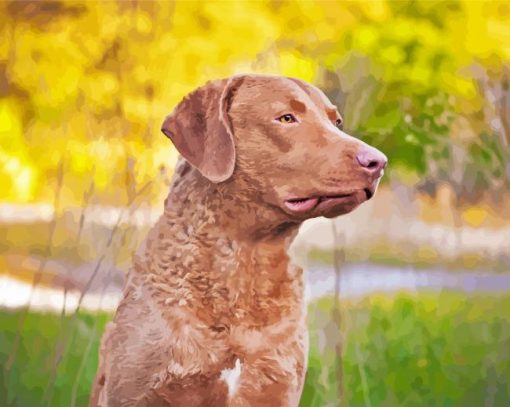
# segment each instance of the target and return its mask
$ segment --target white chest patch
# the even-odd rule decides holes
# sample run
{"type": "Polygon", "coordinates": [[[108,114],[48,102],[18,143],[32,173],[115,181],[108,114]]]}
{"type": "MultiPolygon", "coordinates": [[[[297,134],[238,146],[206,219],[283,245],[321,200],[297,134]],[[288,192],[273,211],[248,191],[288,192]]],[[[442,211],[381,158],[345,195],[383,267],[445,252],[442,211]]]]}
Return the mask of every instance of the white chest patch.
{"type": "Polygon", "coordinates": [[[237,390],[239,382],[241,371],[242,364],[239,359],[236,359],[234,367],[231,369],[226,369],[222,370],[220,378],[227,384],[229,397],[233,396],[237,390]]]}

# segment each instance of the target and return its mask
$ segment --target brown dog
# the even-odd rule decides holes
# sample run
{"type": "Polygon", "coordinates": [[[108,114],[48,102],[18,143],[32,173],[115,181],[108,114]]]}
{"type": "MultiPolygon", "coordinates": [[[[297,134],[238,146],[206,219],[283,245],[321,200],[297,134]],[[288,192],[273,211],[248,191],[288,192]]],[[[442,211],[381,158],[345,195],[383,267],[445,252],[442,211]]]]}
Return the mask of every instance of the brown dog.
{"type": "Polygon", "coordinates": [[[317,216],[333,217],[350,212],[373,195],[387,160],[381,152],[342,132],[340,114],[320,90],[297,79],[256,75],[246,75],[208,83],[187,96],[165,120],[162,130],[171,139],[183,158],[178,164],[163,215],[154,227],[134,260],[119,307],[103,338],[99,367],[91,402],[91,406],[298,406],[306,370],[308,339],[305,317],[302,269],[290,264],[286,251],[303,220],[317,216]]]}

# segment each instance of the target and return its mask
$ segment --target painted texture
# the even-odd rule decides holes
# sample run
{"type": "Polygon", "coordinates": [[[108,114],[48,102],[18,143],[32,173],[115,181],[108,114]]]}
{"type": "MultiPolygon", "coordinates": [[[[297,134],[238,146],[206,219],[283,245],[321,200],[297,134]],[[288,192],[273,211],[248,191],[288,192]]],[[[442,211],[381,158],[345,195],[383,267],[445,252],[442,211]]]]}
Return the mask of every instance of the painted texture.
{"type": "Polygon", "coordinates": [[[302,269],[292,264],[286,253],[302,221],[317,216],[335,217],[349,212],[373,196],[387,162],[383,153],[340,131],[341,117],[324,93],[307,83],[284,77],[253,75],[243,75],[227,80],[210,82],[185,98],[164,122],[162,130],[184,155],[174,176],[164,213],[151,231],[134,260],[118,310],[104,337],[92,405],[153,405],[166,402],[172,405],[298,405],[305,374],[308,347],[302,269]],[[243,365],[235,395],[225,387],[221,372],[232,367],[234,360],[240,360],[243,365]],[[220,149],[216,147],[219,142],[228,145],[220,149]],[[233,159],[235,167],[225,164],[233,159]],[[282,142],[289,146],[282,151],[282,142]]]}
{"type": "MultiPolygon", "coordinates": [[[[249,261],[242,266],[258,276],[251,284],[272,298],[306,287],[298,315],[310,300],[311,352],[302,406],[441,404],[508,405],[508,302],[506,298],[510,246],[509,163],[509,8],[504,2],[175,2],[2,2],[0,6],[0,301],[2,323],[0,327],[0,405],[86,405],[97,366],[97,343],[105,320],[99,309],[112,314],[123,295],[122,286],[136,250],[135,267],[147,267],[143,242],[152,227],[167,230],[156,251],[163,253],[166,247],[186,247],[179,257],[159,256],[151,266],[158,291],[168,285],[158,270],[173,264],[191,268],[190,257],[208,245],[207,263],[199,266],[219,275],[240,266],[232,252],[249,261]],[[211,133],[226,125],[227,135],[246,141],[228,158],[229,136],[201,157],[193,147],[186,157],[216,184],[190,202],[198,203],[215,188],[232,207],[221,228],[261,239],[275,232],[281,236],[292,233],[296,222],[312,215],[329,215],[305,222],[290,248],[291,258],[305,270],[293,289],[277,282],[287,257],[265,246],[247,253],[247,246],[196,226],[191,204],[171,216],[194,218],[187,224],[163,226],[171,200],[164,205],[177,162],[177,151],[159,131],[163,120],[183,97],[207,81],[245,72],[290,76],[317,85],[341,114],[325,109],[328,131],[317,135],[317,114],[296,88],[272,89],[273,104],[266,103],[255,83],[243,82],[249,91],[243,101],[236,82],[217,108],[227,111],[238,101],[238,115],[219,115],[211,133]],[[349,175],[350,186],[362,183],[328,144],[341,116],[346,133],[356,136],[348,150],[360,139],[384,152],[391,162],[376,195],[347,216],[320,212],[340,202],[324,198],[349,175]],[[280,207],[293,221],[273,223],[278,210],[259,211],[253,203],[263,201],[277,207],[282,196],[289,196],[280,207]],[[251,192],[244,199],[224,186],[235,167],[241,176],[235,188],[251,192]],[[263,121],[266,115],[279,111],[281,129],[263,121]],[[326,188],[324,196],[307,195],[309,188],[326,188]],[[342,298],[342,305],[324,299],[325,294],[342,298]],[[274,150],[289,160],[272,161],[274,150]],[[289,112],[303,120],[298,129],[289,112]],[[290,89],[299,97],[284,98],[290,89]],[[298,146],[301,139],[314,147],[298,146]],[[242,172],[253,167],[253,177],[242,172]]],[[[217,296],[196,294],[220,288],[200,277],[172,282],[164,307],[187,308],[200,297],[202,311],[192,310],[209,324],[218,311],[239,310],[249,315],[254,300],[249,285],[239,280],[228,292],[239,290],[239,308],[219,307],[217,296]]],[[[171,339],[157,331],[162,322],[151,304],[145,324],[128,324],[134,339],[149,335],[151,345],[171,339]]],[[[167,371],[179,378],[197,360],[182,358],[167,364],[167,371]]],[[[238,340],[266,346],[274,344],[254,332],[237,330],[238,340]]],[[[247,391],[240,380],[236,389],[221,379],[219,397],[241,396],[247,391]]],[[[220,380],[224,372],[249,372],[244,360],[234,358],[216,373],[220,380]]],[[[130,281],[134,303],[147,297],[135,275],[130,281]]],[[[169,138],[185,153],[176,136],[204,118],[192,117],[169,138]]],[[[184,343],[197,335],[198,322],[177,337],[184,343]]],[[[212,353],[198,353],[198,359],[217,358],[224,350],[214,348],[212,353]]],[[[292,360],[280,355],[281,364],[297,377],[292,360]]],[[[213,322],[218,337],[229,324],[213,322]]],[[[163,363],[153,355],[145,360],[148,366],[163,363]]],[[[193,195],[181,187],[182,202],[193,195]]],[[[257,307],[279,309],[258,300],[257,307]]],[[[166,376],[157,374],[150,379],[163,382],[166,376]]],[[[207,208],[216,212],[225,204],[207,208]]],[[[274,342],[283,335],[276,329],[274,342]]]]}

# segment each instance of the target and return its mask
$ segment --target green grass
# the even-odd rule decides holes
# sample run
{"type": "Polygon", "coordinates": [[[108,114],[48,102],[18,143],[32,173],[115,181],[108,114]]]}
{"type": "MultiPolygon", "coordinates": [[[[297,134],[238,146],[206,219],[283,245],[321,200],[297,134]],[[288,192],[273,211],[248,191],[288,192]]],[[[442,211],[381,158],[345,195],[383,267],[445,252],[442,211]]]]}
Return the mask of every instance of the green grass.
{"type": "MultiPolygon", "coordinates": [[[[469,296],[462,294],[443,292],[416,296],[401,294],[393,298],[373,296],[343,311],[341,323],[347,333],[344,344],[343,378],[344,406],[510,406],[510,295],[489,297],[481,295],[469,296]]],[[[323,406],[338,399],[334,384],[334,372],[338,368],[333,346],[326,346],[322,353],[317,345],[328,328],[327,324],[312,332],[308,376],[301,406],[323,406]]],[[[331,307],[331,301],[325,300],[311,307],[310,324],[317,326],[317,321],[325,321],[331,307]]]]}
{"type": "Polygon", "coordinates": [[[0,406],[32,407],[45,405],[58,406],[71,406],[73,387],[76,382],[75,397],[75,406],[87,406],[91,385],[97,365],[97,356],[100,336],[110,315],[81,315],[77,318],[68,317],[64,319],[57,315],[29,313],[25,320],[15,360],[10,370],[6,373],[6,364],[14,346],[20,313],[5,312],[0,312],[0,395],[0,406]],[[62,357],[58,367],[54,368],[60,352],[62,357]],[[76,380],[80,371],[80,378],[76,380]]]}
{"type": "MultiPolygon", "coordinates": [[[[308,374],[301,405],[315,407],[339,405],[338,358],[339,346],[343,347],[342,382],[343,406],[510,406],[510,295],[472,295],[444,292],[443,293],[399,294],[393,297],[375,295],[356,303],[342,303],[339,322],[331,319],[333,303],[332,299],[324,299],[310,306],[311,345],[308,374]],[[339,335],[339,323],[345,335],[339,335]]],[[[72,385],[76,382],[76,406],[85,406],[97,363],[98,340],[108,316],[80,315],[74,322],[56,315],[29,314],[25,322],[16,359],[9,373],[0,370],[0,406],[71,406],[72,385]],[[67,342],[61,337],[67,332],[71,333],[61,361],[53,378],[56,343],[67,342]],[[78,370],[83,363],[81,377],[76,381],[78,370]]],[[[19,313],[0,312],[0,364],[4,367],[12,349],[15,338],[19,313]]]]}

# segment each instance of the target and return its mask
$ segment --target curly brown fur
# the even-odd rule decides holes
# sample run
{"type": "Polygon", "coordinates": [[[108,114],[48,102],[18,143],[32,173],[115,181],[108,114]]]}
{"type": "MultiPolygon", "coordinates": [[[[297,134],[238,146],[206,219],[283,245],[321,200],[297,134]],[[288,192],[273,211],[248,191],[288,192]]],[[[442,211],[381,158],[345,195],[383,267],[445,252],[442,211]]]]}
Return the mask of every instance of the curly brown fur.
{"type": "Polygon", "coordinates": [[[93,406],[298,406],[304,380],[308,348],[302,270],[290,263],[286,252],[302,221],[315,216],[333,217],[351,211],[373,194],[385,163],[375,172],[357,161],[361,150],[382,159],[383,155],[360,141],[345,134],[334,126],[340,119],[334,107],[318,89],[296,79],[253,75],[245,75],[207,84],[187,97],[165,121],[163,129],[184,157],[179,161],[163,214],[136,255],[124,289],[123,298],[102,340],[100,364],[91,400],[93,406]],[[289,110],[300,117],[299,126],[290,127],[275,119],[289,110]],[[304,211],[296,207],[292,200],[306,197],[315,206],[304,211]],[[328,202],[320,197],[336,197],[328,202]],[[227,374],[234,376],[228,385],[227,374]]]}

